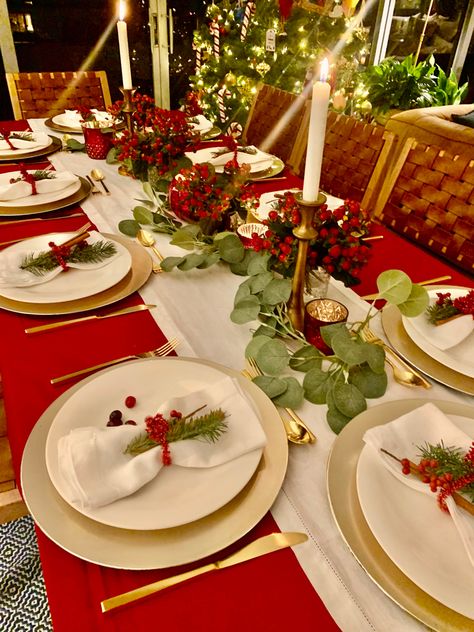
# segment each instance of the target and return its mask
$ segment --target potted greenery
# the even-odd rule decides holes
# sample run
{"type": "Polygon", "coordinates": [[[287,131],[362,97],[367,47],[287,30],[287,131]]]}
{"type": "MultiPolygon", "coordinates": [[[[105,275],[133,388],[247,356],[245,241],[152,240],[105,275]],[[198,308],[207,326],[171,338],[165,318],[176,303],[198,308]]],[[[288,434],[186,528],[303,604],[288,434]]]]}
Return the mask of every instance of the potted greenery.
{"type": "Polygon", "coordinates": [[[387,57],[380,64],[367,68],[361,77],[361,81],[367,91],[367,98],[372,106],[372,114],[377,121],[383,123],[388,119],[387,113],[392,114],[391,110],[406,110],[416,108],[456,104],[460,103],[467,90],[468,85],[459,86],[454,71],[447,75],[440,66],[436,64],[433,55],[417,64],[412,54],[401,61],[393,57],[387,57]]]}

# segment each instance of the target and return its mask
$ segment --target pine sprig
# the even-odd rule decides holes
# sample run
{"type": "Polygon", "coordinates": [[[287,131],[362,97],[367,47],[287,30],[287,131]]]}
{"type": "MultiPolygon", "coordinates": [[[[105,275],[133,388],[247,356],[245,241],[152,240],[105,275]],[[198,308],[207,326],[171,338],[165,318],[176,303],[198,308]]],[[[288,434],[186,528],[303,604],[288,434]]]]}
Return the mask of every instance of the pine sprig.
{"type": "MultiPolygon", "coordinates": [[[[92,244],[74,246],[69,255],[63,257],[67,263],[99,263],[116,254],[117,251],[115,245],[109,241],[99,241],[92,244]]],[[[21,264],[20,269],[28,271],[37,276],[41,276],[55,269],[60,265],[52,251],[45,251],[36,255],[32,254],[26,255],[21,264]]]]}
{"type": "Polygon", "coordinates": [[[442,305],[436,304],[436,303],[428,307],[426,311],[428,320],[430,323],[435,324],[442,320],[448,319],[455,315],[459,313],[458,311],[451,301],[449,302],[445,301],[442,305]]]}
{"type": "MultiPolygon", "coordinates": [[[[453,447],[446,447],[442,441],[434,445],[428,443],[423,446],[418,446],[421,458],[436,464],[432,469],[434,475],[441,476],[448,474],[452,476],[453,480],[457,480],[467,476],[472,475],[474,467],[471,461],[465,458],[465,453],[462,449],[453,447]]],[[[470,482],[459,490],[474,503],[474,482],[470,482]]]]}
{"type": "Polygon", "coordinates": [[[35,140],[32,134],[28,132],[29,133],[24,133],[12,132],[9,136],[10,139],[14,139],[23,140],[30,142],[34,142],[35,140]]]}
{"type": "MultiPolygon", "coordinates": [[[[227,429],[227,425],[225,421],[226,413],[221,409],[217,409],[199,417],[188,416],[181,418],[172,418],[168,420],[169,425],[169,429],[166,435],[166,439],[168,443],[189,439],[201,439],[211,443],[215,443],[227,429]]],[[[148,433],[144,432],[139,435],[129,443],[124,451],[125,454],[136,456],[153,448],[160,444],[156,441],[152,439],[148,433]]]]}

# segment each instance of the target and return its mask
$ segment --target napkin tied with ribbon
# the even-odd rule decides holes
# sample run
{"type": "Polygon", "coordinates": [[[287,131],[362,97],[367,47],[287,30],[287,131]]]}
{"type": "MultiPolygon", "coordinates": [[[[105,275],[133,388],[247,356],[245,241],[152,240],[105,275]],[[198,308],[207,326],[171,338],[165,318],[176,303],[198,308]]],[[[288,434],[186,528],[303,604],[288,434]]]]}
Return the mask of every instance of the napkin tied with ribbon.
{"type": "MultiPolygon", "coordinates": [[[[48,135],[44,133],[22,132],[10,132],[8,139],[14,148],[14,149],[26,151],[31,150],[40,149],[48,146],[52,141],[48,135]],[[19,136],[25,137],[20,139],[19,136]]],[[[8,150],[13,151],[9,143],[2,136],[0,131],[0,151],[8,150]]]]}
{"type": "MultiPolygon", "coordinates": [[[[17,287],[28,287],[45,283],[50,281],[63,272],[63,268],[59,264],[56,268],[41,275],[36,275],[29,271],[21,269],[20,266],[26,255],[34,255],[48,250],[47,246],[37,250],[32,250],[27,248],[27,243],[25,242],[22,249],[11,252],[7,249],[0,253],[0,288],[17,287]]],[[[99,269],[112,263],[116,258],[120,256],[120,252],[116,252],[115,254],[101,261],[93,263],[67,263],[68,267],[83,270],[92,270],[99,269]]],[[[87,243],[90,244],[101,241],[105,241],[105,238],[96,231],[90,231],[87,243]]],[[[55,243],[60,246],[66,239],[65,237],[60,243],[55,243]]]]}
{"type": "MultiPolygon", "coordinates": [[[[433,403],[427,403],[389,423],[369,429],[364,435],[363,439],[366,444],[373,447],[379,459],[388,470],[404,484],[421,493],[429,494],[436,503],[436,496],[431,492],[428,484],[424,483],[413,475],[404,475],[401,470],[401,465],[391,457],[381,452],[380,447],[400,458],[407,458],[416,464],[419,460],[419,448],[427,443],[434,445],[442,442],[447,447],[455,447],[467,452],[471,445],[472,439],[460,429],[443,413],[433,403]]],[[[450,515],[462,541],[470,561],[474,566],[474,517],[457,505],[450,495],[446,502],[450,515]]]]}
{"type": "MultiPolygon", "coordinates": [[[[157,476],[162,468],[161,445],[136,456],[124,454],[124,450],[131,441],[145,431],[145,424],[140,422],[137,426],[127,425],[106,428],[86,427],[74,429],[58,441],[58,466],[64,485],[64,494],[69,501],[83,508],[104,506],[133,493],[157,476]]],[[[213,444],[196,438],[170,443],[172,467],[210,468],[220,465],[257,449],[262,449],[266,442],[265,434],[251,405],[235,379],[226,377],[204,389],[171,399],[150,410],[151,415],[161,412],[166,418],[172,409],[179,410],[185,415],[204,405],[208,405],[199,415],[221,407],[226,414],[227,431],[213,444]]]]}
{"type": "Polygon", "coordinates": [[[189,123],[192,129],[201,133],[204,134],[210,131],[213,127],[213,123],[201,114],[199,114],[189,119],[189,123]]]}
{"type": "MultiPolygon", "coordinates": [[[[53,193],[65,189],[71,185],[78,182],[79,178],[71,172],[67,171],[61,172],[52,171],[48,173],[55,177],[49,177],[37,180],[35,180],[35,186],[37,194],[53,193]]],[[[6,201],[17,200],[29,197],[33,195],[33,189],[32,185],[24,180],[19,180],[16,182],[9,182],[0,186],[0,201],[6,201]]],[[[13,172],[7,175],[14,180],[21,177],[21,172],[13,172]]],[[[34,174],[34,171],[30,170],[28,174],[34,174]]]]}
{"type": "MultiPolygon", "coordinates": [[[[186,155],[195,164],[208,162],[217,168],[224,167],[226,163],[233,159],[234,155],[234,151],[228,151],[214,155],[221,150],[217,147],[200,149],[196,152],[187,152],[186,155]]],[[[237,160],[240,165],[249,164],[252,172],[264,170],[270,167],[274,158],[269,154],[260,150],[254,146],[247,147],[254,153],[249,153],[237,150],[237,160]]]]}
{"type": "MultiPolygon", "coordinates": [[[[84,117],[80,113],[75,110],[65,110],[63,114],[59,115],[59,119],[61,124],[67,126],[80,128],[84,117]]],[[[112,125],[114,121],[112,115],[105,111],[101,111],[96,109],[91,109],[91,113],[93,114],[95,120],[100,124],[108,124],[112,125]]]]}

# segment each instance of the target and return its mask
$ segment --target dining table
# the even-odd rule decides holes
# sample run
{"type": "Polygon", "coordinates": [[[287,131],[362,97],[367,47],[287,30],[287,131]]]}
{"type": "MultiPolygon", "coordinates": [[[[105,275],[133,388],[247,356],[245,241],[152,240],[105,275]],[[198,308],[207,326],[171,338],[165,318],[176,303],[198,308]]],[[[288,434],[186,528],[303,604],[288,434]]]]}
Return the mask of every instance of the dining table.
{"type": "MultiPolygon", "coordinates": [[[[74,510],[61,501],[46,473],[42,454],[35,453],[33,443],[40,446],[54,410],[101,372],[52,385],[50,379],[119,357],[142,353],[174,339],[180,342],[170,356],[170,360],[196,362],[238,375],[245,367],[244,351],[257,324],[238,325],[230,320],[234,297],[242,279],[220,263],[207,269],[150,274],[142,285],[114,303],[68,315],[23,313],[7,307],[0,308],[0,368],[9,437],[17,483],[28,481],[27,504],[36,522],[36,535],[54,632],[94,631],[115,632],[150,630],[207,632],[280,631],[290,628],[303,632],[342,630],[346,632],[421,631],[428,626],[386,587],[377,583],[355,554],[339,526],[328,493],[328,466],[337,437],[326,422],[326,406],[304,402],[297,412],[318,439],[305,445],[288,444],[284,476],[274,495],[240,525],[219,528],[220,513],[200,527],[199,541],[202,551],[183,563],[176,529],[166,565],[153,559],[153,531],[127,531],[130,536],[150,542],[150,567],[123,563],[120,528],[106,527],[89,555],[83,552],[96,529],[89,517],[71,529],[70,516],[74,510]],[[199,577],[108,612],[101,612],[101,600],[226,557],[264,534],[288,531],[301,532],[309,536],[304,543],[199,577]],[[89,320],[31,335],[24,330],[52,322],[131,307],[143,303],[156,307],[113,318],[89,320]],[[114,550],[114,562],[100,563],[100,537],[105,548],[114,550]],[[55,501],[54,515],[59,524],[50,524],[47,503],[55,501]],[[39,478],[36,487],[30,479],[36,470],[39,478]]],[[[118,222],[132,218],[132,209],[144,199],[142,182],[119,173],[118,165],[91,159],[84,152],[60,150],[28,162],[28,168],[51,166],[54,170],[67,170],[83,177],[99,166],[111,195],[91,194],[67,208],[24,218],[33,221],[9,222],[22,217],[0,216],[0,243],[51,233],[73,232],[88,221],[102,234],[119,236],[118,222]]],[[[449,286],[474,287],[471,275],[375,222],[369,262],[362,270],[359,284],[350,288],[331,278],[327,294],[347,306],[351,321],[363,320],[370,308],[376,312],[370,326],[379,337],[388,340],[382,322],[383,302],[371,303],[360,297],[377,291],[376,278],[387,269],[403,269],[414,282],[449,275],[449,286]]],[[[368,412],[383,419],[386,407],[398,402],[438,402],[466,408],[474,405],[472,394],[429,377],[431,389],[407,387],[396,382],[387,366],[388,386],[383,397],[368,400],[368,412]]],[[[254,184],[259,193],[301,187],[301,179],[284,170],[279,181],[257,180],[254,184]]],[[[10,129],[44,132],[61,139],[62,134],[45,126],[42,118],[3,123],[10,129]]],[[[156,246],[164,257],[184,254],[165,234],[155,232],[156,246]]],[[[474,630],[474,621],[464,617],[455,629],[474,630]]],[[[17,170],[15,164],[0,164],[0,174],[17,170]]]]}

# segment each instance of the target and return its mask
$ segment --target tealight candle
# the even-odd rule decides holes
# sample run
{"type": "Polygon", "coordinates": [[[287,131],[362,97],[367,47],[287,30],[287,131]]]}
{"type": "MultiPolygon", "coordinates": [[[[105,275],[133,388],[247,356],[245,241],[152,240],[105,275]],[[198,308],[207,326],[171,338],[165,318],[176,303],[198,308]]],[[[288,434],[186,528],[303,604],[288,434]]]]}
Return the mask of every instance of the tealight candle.
{"type": "Polygon", "coordinates": [[[121,66],[123,87],[125,89],[132,89],[132,83],[130,62],[127,29],[127,25],[124,19],[125,15],[125,4],[124,0],[119,0],[119,19],[117,23],[117,27],[119,46],[121,66]]]}
{"type": "Polygon", "coordinates": [[[321,63],[321,67],[320,80],[315,82],[313,86],[310,121],[306,157],[303,188],[303,200],[306,202],[315,202],[318,197],[323,151],[324,147],[326,123],[330,92],[330,85],[327,81],[329,61],[325,58],[321,63]]]}

